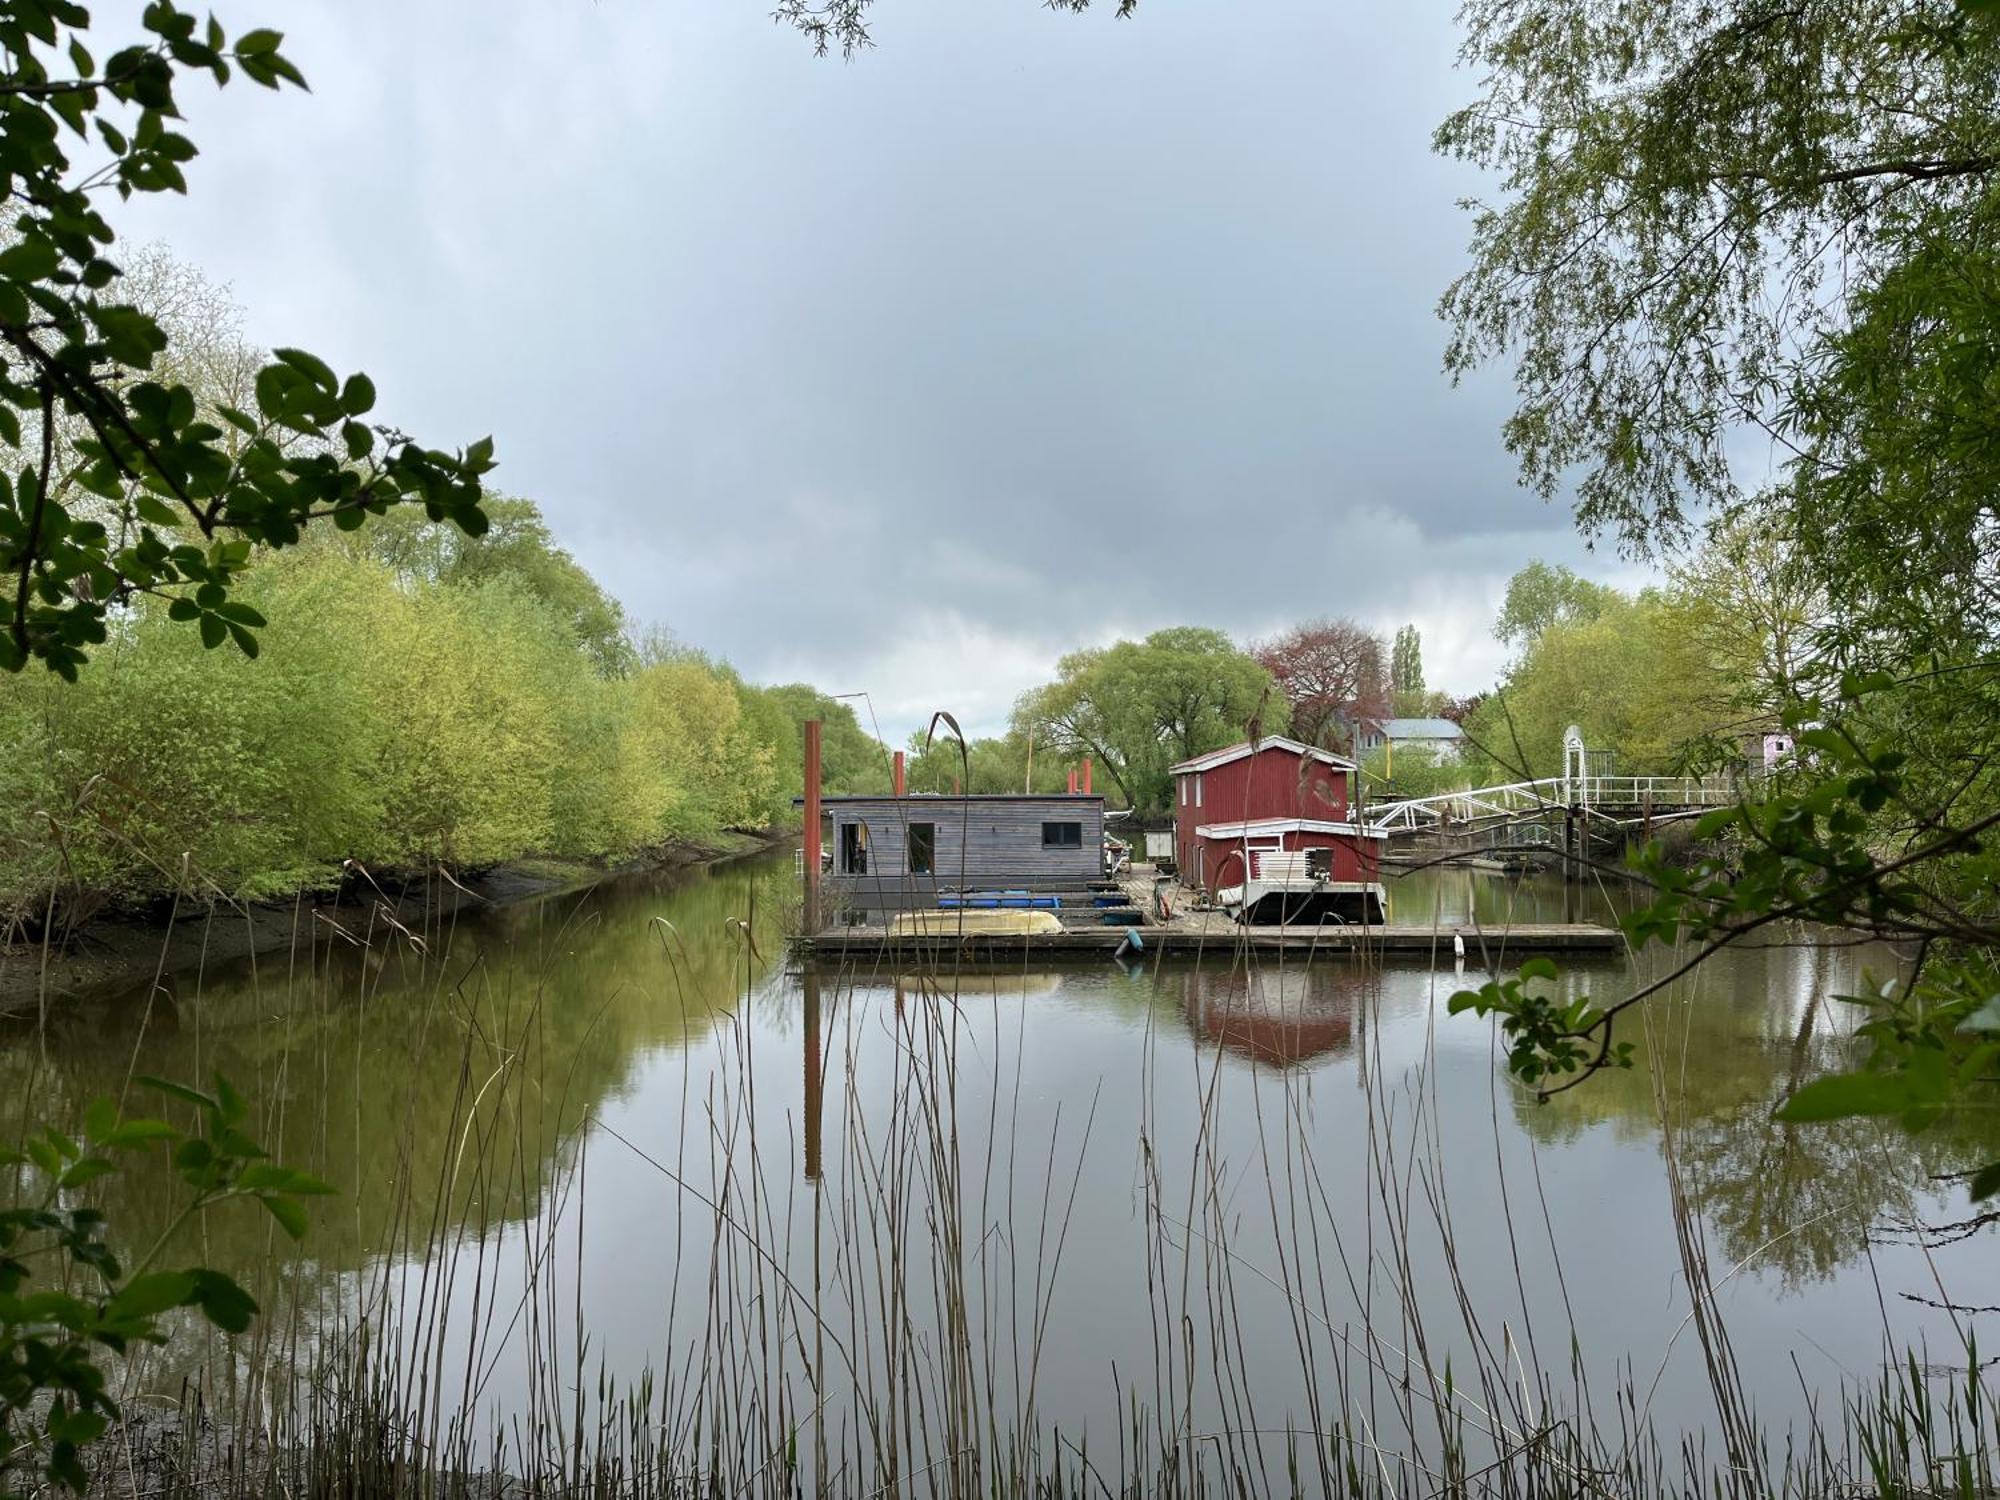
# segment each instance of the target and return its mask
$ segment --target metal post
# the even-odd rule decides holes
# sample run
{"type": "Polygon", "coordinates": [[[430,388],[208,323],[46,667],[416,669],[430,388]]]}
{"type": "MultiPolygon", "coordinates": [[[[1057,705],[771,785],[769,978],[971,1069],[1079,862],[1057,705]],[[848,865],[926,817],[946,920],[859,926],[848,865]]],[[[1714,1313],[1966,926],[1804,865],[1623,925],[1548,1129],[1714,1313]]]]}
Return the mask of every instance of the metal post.
{"type": "Polygon", "coordinates": [[[821,721],[815,719],[804,722],[804,895],[803,930],[808,937],[817,935],[820,929],[820,890],[822,847],[821,820],[821,721]]]}

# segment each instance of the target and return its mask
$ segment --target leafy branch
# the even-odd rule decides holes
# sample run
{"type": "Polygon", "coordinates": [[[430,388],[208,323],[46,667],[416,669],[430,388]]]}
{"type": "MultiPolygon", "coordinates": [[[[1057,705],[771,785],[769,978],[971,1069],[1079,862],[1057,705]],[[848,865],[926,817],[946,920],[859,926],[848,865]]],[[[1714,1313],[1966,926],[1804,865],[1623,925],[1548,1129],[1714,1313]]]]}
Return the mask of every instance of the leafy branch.
{"type": "Polygon", "coordinates": [[[161,1118],[123,1118],[114,1100],[104,1096],[87,1108],[79,1137],[49,1127],[27,1137],[19,1150],[0,1149],[0,1163],[22,1173],[16,1206],[0,1210],[0,1500],[21,1500],[15,1476],[31,1471],[80,1493],[89,1480],[84,1451],[120,1414],[99,1358],[123,1354],[136,1345],[166,1343],[166,1317],[189,1308],[226,1333],[242,1333],[258,1310],[254,1299],[227,1274],[205,1267],[157,1269],[184,1225],[209,1208],[237,1199],[260,1202],[295,1241],[307,1231],[304,1199],[333,1191],[318,1177],[273,1163],[244,1129],[248,1102],[219,1075],[211,1093],[151,1077],[139,1081],[156,1092],[195,1105],[200,1129],[189,1133],[161,1118]],[[128,1270],[110,1244],[104,1214],[77,1201],[82,1189],[121,1170],[119,1158],[162,1150],[189,1193],[178,1215],[128,1270]],[[36,1262],[57,1266],[36,1283],[36,1262]]]}

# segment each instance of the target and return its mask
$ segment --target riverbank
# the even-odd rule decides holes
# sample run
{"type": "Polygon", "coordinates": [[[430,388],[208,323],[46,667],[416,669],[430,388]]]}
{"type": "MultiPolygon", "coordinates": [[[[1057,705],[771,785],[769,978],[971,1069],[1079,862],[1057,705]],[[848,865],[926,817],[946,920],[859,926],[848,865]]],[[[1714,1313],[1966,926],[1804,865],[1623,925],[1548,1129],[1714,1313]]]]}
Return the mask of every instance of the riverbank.
{"type": "Polygon", "coordinates": [[[65,948],[32,942],[0,947],[0,1019],[29,1015],[111,991],[133,988],[206,965],[333,942],[364,942],[369,932],[396,925],[415,933],[467,908],[505,906],[588,888],[622,876],[688,869],[768,852],[792,837],[792,830],[772,828],[759,833],[722,832],[702,839],[679,841],[616,864],[533,858],[506,862],[478,872],[351,874],[336,888],[299,892],[287,900],[252,903],[186,900],[144,911],[105,914],[87,923],[65,948]]]}

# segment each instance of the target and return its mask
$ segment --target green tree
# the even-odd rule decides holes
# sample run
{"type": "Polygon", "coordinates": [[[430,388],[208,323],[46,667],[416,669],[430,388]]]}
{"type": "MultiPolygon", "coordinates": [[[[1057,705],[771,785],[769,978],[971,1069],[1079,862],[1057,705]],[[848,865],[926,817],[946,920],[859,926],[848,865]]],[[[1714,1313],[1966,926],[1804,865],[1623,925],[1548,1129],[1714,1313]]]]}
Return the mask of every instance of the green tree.
{"type": "Polygon", "coordinates": [[[1090,755],[1128,806],[1147,812],[1165,809],[1171,796],[1170,764],[1249,736],[1284,732],[1289,710],[1270,673],[1220,632],[1191,626],[1156,631],[1140,642],[1121,641],[1110,647],[1074,652],[1060,660],[1057,680],[1025,694],[1014,710],[1013,727],[1022,734],[1034,733],[1038,766],[1047,749],[1072,759],[1090,755]]]}
{"type": "Polygon", "coordinates": [[[1391,688],[1396,714],[1403,716],[1418,716],[1424,714],[1430,701],[1425,686],[1420,633],[1413,623],[1399,628],[1394,639],[1391,663],[1391,688]]]}
{"type": "Polygon", "coordinates": [[[1504,644],[1528,647],[1552,624],[1587,622],[1596,618],[1617,594],[1610,588],[1582,578],[1566,567],[1533,560],[1510,579],[1503,606],[1494,628],[1494,636],[1504,644]]]}
{"type": "Polygon", "coordinates": [[[484,528],[479,477],[493,465],[486,439],[455,455],[427,449],[390,427],[366,424],[376,393],[365,374],[342,378],[308,352],[284,349],[251,380],[251,405],[206,409],[174,368],[163,322],[120,296],[115,234],[92,193],[187,191],[182,167],[197,151],[178,125],[177,82],[191,71],[225,85],[237,71],[269,88],[304,83],[273,30],[248,30],[231,41],[220,24],[160,0],[145,7],[142,37],[95,60],[89,11],[70,0],[18,0],[0,20],[0,160],[13,239],[0,253],[0,442],[22,453],[0,496],[0,628],[0,666],[14,672],[36,658],[67,679],[107,636],[111,611],[146,593],[170,599],[172,620],[193,625],[208,648],[229,640],[253,654],[263,616],[231,593],[256,548],[293,545],[315,518],[348,528],[406,502],[473,532],[484,528]]]}
{"type": "Polygon", "coordinates": [[[1589,619],[1549,624],[1534,636],[1500,687],[1468,717],[1467,732],[1478,748],[1500,771],[1544,777],[1560,774],[1565,727],[1577,723],[1591,747],[1613,751],[1621,773],[1668,774],[1715,757],[1715,738],[1728,732],[1736,715],[1734,686],[1716,667],[1700,632],[1702,617],[1662,590],[1649,590],[1634,598],[1605,589],[1589,619]]]}
{"type": "Polygon", "coordinates": [[[1853,0],[1835,5],[1784,6],[1753,0],[1707,5],[1622,6],[1578,0],[1474,0],[1461,11],[1464,63],[1482,78],[1481,95],[1439,127],[1438,149],[1498,172],[1502,201],[1474,207],[1472,267],[1447,291],[1442,309],[1454,328],[1446,363],[1456,373],[1512,355],[1520,401],[1505,430],[1526,479],[1548,497],[1574,483],[1580,524],[1642,546],[1684,534],[1690,507],[1739,498],[1726,446],[1741,426],[1773,426],[1783,406],[1838,388],[1864,350],[1848,332],[1854,308],[1908,289],[1931,308],[1989,217],[2000,152],[2000,39],[1993,17],[1947,0],[1853,0]]]}
{"type": "Polygon", "coordinates": [[[539,507],[529,500],[489,494],[482,504],[488,527],[476,535],[407,510],[392,513],[344,543],[365,555],[381,558],[406,577],[434,583],[476,583],[505,578],[542,601],[564,621],[567,632],[604,675],[619,675],[633,667],[638,656],[628,635],[622,606],[556,541],[539,507]]]}

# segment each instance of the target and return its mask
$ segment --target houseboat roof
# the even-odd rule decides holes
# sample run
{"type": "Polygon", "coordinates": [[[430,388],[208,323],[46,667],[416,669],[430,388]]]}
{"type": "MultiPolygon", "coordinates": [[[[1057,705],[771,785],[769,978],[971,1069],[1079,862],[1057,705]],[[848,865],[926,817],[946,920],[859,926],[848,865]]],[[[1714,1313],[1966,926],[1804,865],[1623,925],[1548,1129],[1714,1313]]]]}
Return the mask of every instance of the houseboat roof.
{"type": "Polygon", "coordinates": [[[1200,825],[1195,828],[1196,836],[1207,839],[1228,839],[1280,835],[1287,833],[1324,833],[1362,839],[1385,840],[1388,836],[1385,831],[1351,823],[1295,818],[1268,818],[1256,820],[1200,825]]]}
{"type": "MultiPolygon", "coordinates": [[[[1028,794],[1004,793],[998,794],[911,792],[901,796],[891,793],[869,794],[824,794],[820,800],[823,807],[842,805],[891,803],[928,805],[970,803],[990,804],[995,803],[1078,803],[1103,805],[1105,799],[1102,794],[1056,792],[1028,794]]],[[[796,796],[791,800],[794,807],[804,807],[804,797],[796,796]]]]}
{"type": "Polygon", "coordinates": [[[1170,767],[1170,774],[1205,771],[1266,750],[1278,749],[1320,761],[1329,765],[1348,770],[1358,769],[1355,762],[1322,749],[1282,736],[1266,736],[1256,741],[1246,741],[1177,763],[1170,767]]]}

